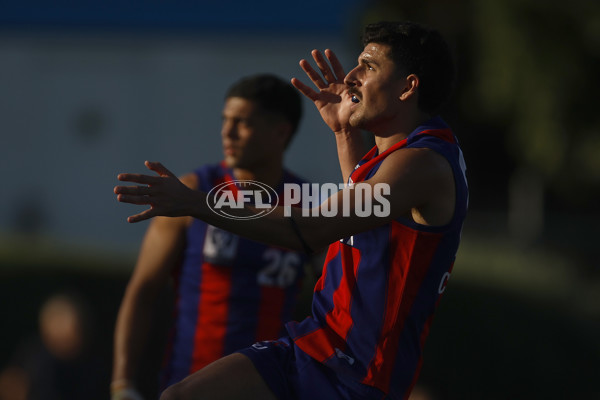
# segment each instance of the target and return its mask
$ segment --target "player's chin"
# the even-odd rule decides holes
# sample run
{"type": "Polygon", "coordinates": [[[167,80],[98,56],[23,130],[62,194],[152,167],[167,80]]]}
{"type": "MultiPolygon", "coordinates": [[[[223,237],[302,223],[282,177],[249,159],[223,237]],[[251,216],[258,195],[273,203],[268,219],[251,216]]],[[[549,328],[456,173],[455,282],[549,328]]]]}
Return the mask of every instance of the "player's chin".
{"type": "Polygon", "coordinates": [[[354,128],[363,128],[362,119],[360,115],[357,113],[355,112],[351,114],[348,121],[350,126],[354,128]]]}
{"type": "Polygon", "coordinates": [[[226,155],[224,158],[224,164],[229,168],[237,168],[239,163],[239,162],[238,158],[230,155],[226,155]]]}

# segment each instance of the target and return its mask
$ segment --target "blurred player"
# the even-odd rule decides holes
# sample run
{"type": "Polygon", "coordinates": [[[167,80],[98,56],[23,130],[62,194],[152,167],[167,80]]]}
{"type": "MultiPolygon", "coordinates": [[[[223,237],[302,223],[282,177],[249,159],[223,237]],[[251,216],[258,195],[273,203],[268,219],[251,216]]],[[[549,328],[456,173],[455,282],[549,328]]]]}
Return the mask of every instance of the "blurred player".
{"type": "MultiPolygon", "coordinates": [[[[290,320],[296,304],[304,267],[307,260],[306,254],[248,240],[190,217],[158,218],[152,221],[144,238],[135,269],[128,285],[118,316],[115,335],[112,393],[113,400],[141,399],[135,383],[142,353],[151,350],[144,347],[145,339],[152,330],[151,318],[157,297],[173,276],[176,290],[175,319],[161,376],[161,388],[177,382],[215,360],[260,340],[278,338],[283,332],[284,323],[290,320]]],[[[285,182],[302,183],[299,179],[283,168],[284,152],[297,129],[302,114],[301,97],[293,86],[272,75],[258,75],[240,79],[227,92],[223,110],[221,131],[224,159],[222,163],[203,166],[181,179],[190,189],[208,191],[220,184],[237,180],[252,180],[262,182],[280,192],[285,182]]]]}
{"type": "MultiPolygon", "coordinates": [[[[287,335],[277,340],[261,342],[217,361],[167,389],[160,399],[255,399],[407,399],[418,377],[422,352],[436,306],[445,290],[453,265],[467,208],[468,193],[462,154],[456,138],[448,126],[437,114],[450,93],[454,75],[452,58],[445,42],[438,32],[413,23],[383,22],[366,26],[357,66],[346,75],[336,56],[329,50],[312,53],[320,74],[305,59],[299,63],[318,90],[313,89],[296,79],[291,82],[315,104],[325,122],[335,134],[340,164],[347,186],[329,198],[308,217],[296,208],[286,217],[286,209],[280,207],[263,218],[243,222],[221,218],[207,207],[208,194],[189,190],[161,164],[147,162],[146,166],[159,175],[119,174],[119,180],[139,183],[144,186],[116,186],[119,201],[136,204],[150,204],[151,208],[128,218],[132,223],[159,215],[191,215],[233,232],[294,249],[316,249],[329,246],[323,273],[314,290],[312,316],[302,321],[287,323],[287,335]],[[362,215],[366,203],[384,205],[374,194],[381,185],[387,186],[388,212],[362,215]],[[365,155],[361,148],[359,128],[373,133],[376,145],[365,155]],[[343,209],[345,201],[350,203],[350,215],[323,216],[324,209],[343,209]]],[[[236,214],[242,216],[256,211],[247,207],[236,214]]]]}
{"type": "Polygon", "coordinates": [[[96,400],[105,399],[108,394],[106,386],[105,366],[98,354],[92,325],[95,318],[83,297],[74,293],[58,292],[48,297],[43,303],[39,310],[38,320],[39,336],[26,337],[15,350],[10,365],[0,372],[0,400],[37,400],[56,399],[67,400],[84,399],[96,400]]]}

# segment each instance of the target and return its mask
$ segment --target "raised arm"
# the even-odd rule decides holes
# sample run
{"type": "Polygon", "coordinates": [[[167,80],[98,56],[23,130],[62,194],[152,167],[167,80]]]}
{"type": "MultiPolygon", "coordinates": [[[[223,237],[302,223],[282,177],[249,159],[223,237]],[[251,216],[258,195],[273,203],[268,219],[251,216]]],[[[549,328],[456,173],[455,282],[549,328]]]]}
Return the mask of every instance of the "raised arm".
{"type": "Polygon", "coordinates": [[[292,84],[315,104],[324,121],[335,134],[338,157],[344,181],[345,183],[356,165],[366,151],[360,130],[349,125],[350,109],[352,96],[348,92],[348,86],[344,83],[345,73],[341,64],[332,50],[324,50],[325,56],[318,50],[313,50],[311,54],[320,71],[320,75],[307,60],[303,59],[299,62],[301,67],[319,91],[316,91],[296,78],[291,79],[292,84]]]}

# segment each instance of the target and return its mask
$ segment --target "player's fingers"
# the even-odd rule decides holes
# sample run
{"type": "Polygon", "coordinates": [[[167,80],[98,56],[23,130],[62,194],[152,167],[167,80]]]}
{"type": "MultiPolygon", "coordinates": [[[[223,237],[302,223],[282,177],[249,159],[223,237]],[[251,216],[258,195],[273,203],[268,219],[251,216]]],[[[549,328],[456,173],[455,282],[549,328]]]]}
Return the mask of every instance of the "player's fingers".
{"type": "Polygon", "coordinates": [[[127,217],[127,222],[132,223],[134,223],[142,221],[149,219],[153,217],[158,214],[154,213],[152,209],[148,209],[138,214],[131,216],[127,217]]]}
{"type": "Polygon", "coordinates": [[[115,186],[113,190],[115,194],[139,195],[145,195],[154,194],[156,191],[152,187],[146,186],[119,186],[115,186]]]}
{"type": "Polygon", "coordinates": [[[328,82],[336,82],[337,79],[327,61],[321,52],[317,50],[313,50],[311,54],[324,77],[328,82]]]}
{"type": "Polygon", "coordinates": [[[293,86],[297,88],[301,93],[313,101],[316,101],[318,96],[317,92],[316,92],[310,87],[305,84],[301,81],[296,78],[292,78],[291,82],[293,86]]]}
{"type": "Polygon", "coordinates": [[[337,57],[333,51],[329,49],[325,49],[325,55],[329,61],[334,72],[338,79],[343,81],[343,78],[344,80],[346,74],[342,65],[337,57]]]}
{"type": "Polygon", "coordinates": [[[124,173],[120,173],[117,177],[118,180],[121,181],[131,182],[143,184],[155,184],[160,183],[161,177],[155,176],[151,176],[142,174],[124,173]]]}
{"type": "Polygon", "coordinates": [[[299,63],[301,67],[317,88],[322,89],[326,88],[328,86],[327,85],[319,74],[315,70],[309,62],[303,59],[299,63]]]}
{"type": "Polygon", "coordinates": [[[119,202],[140,205],[150,204],[150,199],[148,196],[144,195],[121,194],[120,194],[117,194],[117,199],[119,202]]]}
{"type": "Polygon", "coordinates": [[[162,176],[169,176],[173,177],[176,176],[161,163],[159,162],[144,161],[147,168],[153,171],[162,176]]]}

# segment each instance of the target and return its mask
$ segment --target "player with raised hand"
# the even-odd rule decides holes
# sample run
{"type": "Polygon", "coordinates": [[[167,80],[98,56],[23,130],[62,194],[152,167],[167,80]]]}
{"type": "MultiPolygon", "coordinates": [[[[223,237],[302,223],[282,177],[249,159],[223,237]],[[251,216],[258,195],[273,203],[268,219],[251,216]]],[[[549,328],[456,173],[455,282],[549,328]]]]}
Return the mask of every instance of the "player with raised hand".
{"type": "MultiPolygon", "coordinates": [[[[206,204],[207,194],[187,190],[159,164],[149,163],[148,167],[162,176],[121,174],[118,179],[149,186],[116,186],[119,201],[151,205],[151,209],[132,217],[132,222],[158,215],[191,215],[242,235],[250,235],[266,242],[295,249],[328,247],[323,273],[314,289],[312,315],[304,320],[286,324],[288,334],[276,340],[260,342],[219,360],[167,389],[161,400],[210,398],[239,399],[406,399],[417,379],[422,359],[422,351],[436,307],[445,289],[455,260],[468,201],[464,160],[456,137],[438,113],[450,93],[454,76],[452,58],[445,42],[437,31],[409,22],[381,22],[365,27],[362,50],[357,65],[341,80],[343,72],[332,51],[324,52],[332,67],[320,53],[312,52],[322,77],[304,59],[300,64],[318,90],[313,89],[294,79],[293,84],[314,102],[324,120],[335,133],[341,167],[347,186],[326,200],[320,208],[350,200],[352,213],[327,218],[318,212],[307,217],[295,209],[288,218],[280,207],[263,218],[243,222],[227,220],[211,213],[206,204]],[[360,183],[368,186],[387,185],[390,208],[385,215],[360,216],[361,202],[375,201],[374,197],[354,196],[360,183]],[[359,128],[374,134],[375,146],[360,158],[359,128]]],[[[250,206],[238,211],[241,216],[253,212],[250,206]]]]}

